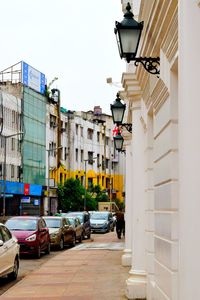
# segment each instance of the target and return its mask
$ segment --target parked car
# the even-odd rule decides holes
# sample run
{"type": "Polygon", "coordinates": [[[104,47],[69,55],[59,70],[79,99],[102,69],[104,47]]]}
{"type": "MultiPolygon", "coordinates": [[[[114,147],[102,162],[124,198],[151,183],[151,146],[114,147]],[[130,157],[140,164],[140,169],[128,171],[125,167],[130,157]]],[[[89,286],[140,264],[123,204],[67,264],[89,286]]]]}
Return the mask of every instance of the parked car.
{"type": "Polygon", "coordinates": [[[112,212],[113,221],[114,225],[115,228],[116,225],[116,216],[114,212],[112,212]]]}
{"type": "Polygon", "coordinates": [[[15,236],[13,236],[11,232],[9,230],[4,224],[0,223],[0,277],[7,276],[10,280],[14,280],[16,279],[18,275],[19,263],[19,245],[15,236]]]}
{"type": "Polygon", "coordinates": [[[50,233],[50,238],[51,246],[53,247],[57,247],[61,250],[65,249],[64,248],[64,245],[69,244],[67,245],[75,246],[76,240],[76,234],[75,230],[68,219],[64,217],[58,216],[46,216],[44,217],[43,217],[46,223],[50,233]]]}
{"type": "Polygon", "coordinates": [[[5,225],[9,228],[12,233],[17,239],[20,246],[20,254],[32,254],[36,255],[37,259],[41,257],[41,252],[43,251],[47,254],[51,253],[50,252],[50,240],[49,231],[45,222],[43,218],[42,217],[32,216],[17,216],[11,218],[6,221],[5,225]]]}
{"type": "Polygon", "coordinates": [[[70,217],[70,216],[66,219],[68,219],[70,223],[73,227],[75,231],[76,235],[76,240],[78,240],[81,244],[83,237],[83,227],[81,223],[79,218],[77,217],[70,217]]]}
{"type": "Polygon", "coordinates": [[[85,212],[70,212],[65,215],[68,217],[77,217],[79,218],[83,228],[83,235],[84,239],[86,237],[89,239],[91,235],[91,228],[90,221],[90,217],[89,213],[85,212]]]}
{"type": "Polygon", "coordinates": [[[104,232],[114,231],[114,226],[113,217],[111,212],[104,211],[100,212],[98,212],[100,211],[92,213],[90,220],[92,233],[93,232],[99,232],[106,233],[104,232]]]}

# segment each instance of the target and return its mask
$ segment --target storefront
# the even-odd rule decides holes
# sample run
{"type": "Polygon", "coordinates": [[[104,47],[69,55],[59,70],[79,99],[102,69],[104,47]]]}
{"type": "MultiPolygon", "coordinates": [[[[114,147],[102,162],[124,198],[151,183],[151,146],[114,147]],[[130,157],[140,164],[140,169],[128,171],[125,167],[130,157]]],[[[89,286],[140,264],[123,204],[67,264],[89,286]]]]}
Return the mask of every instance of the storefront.
{"type": "MultiPolygon", "coordinates": [[[[42,207],[43,207],[42,202],[42,187],[41,185],[29,184],[25,183],[13,182],[6,181],[5,198],[5,209],[6,215],[39,215],[43,214],[42,207]]],[[[0,182],[1,192],[0,212],[2,215],[3,209],[4,187],[4,182],[1,180],[0,182]]]]}

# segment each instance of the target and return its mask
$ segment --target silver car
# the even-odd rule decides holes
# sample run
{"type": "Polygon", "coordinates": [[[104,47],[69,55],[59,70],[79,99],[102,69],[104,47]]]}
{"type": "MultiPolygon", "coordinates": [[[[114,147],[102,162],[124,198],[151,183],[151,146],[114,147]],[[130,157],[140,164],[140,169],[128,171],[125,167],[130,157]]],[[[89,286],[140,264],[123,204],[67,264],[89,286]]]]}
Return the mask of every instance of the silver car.
{"type": "Polygon", "coordinates": [[[4,224],[0,223],[0,277],[6,276],[7,275],[11,281],[16,279],[18,275],[19,263],[19,245],[17,242],[17,240],[12,234],[9,230],[4,224]]]}

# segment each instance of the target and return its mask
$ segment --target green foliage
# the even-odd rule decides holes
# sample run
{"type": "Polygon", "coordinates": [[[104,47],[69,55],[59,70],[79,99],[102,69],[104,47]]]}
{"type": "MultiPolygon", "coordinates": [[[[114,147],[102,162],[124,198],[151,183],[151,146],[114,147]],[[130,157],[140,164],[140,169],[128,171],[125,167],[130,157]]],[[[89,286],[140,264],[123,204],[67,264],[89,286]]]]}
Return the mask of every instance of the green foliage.
{"type": "Polygon", "coordinates": [[[97,210],[98,208],[97,202],[95,198],[92,197],[90,193],[86,193],[86,207],[88,211],[90,211],[97,210]]]}
{"type": "Polygon", "coordinates": [[[95,185],[94,187],[92,184],[88,190],[93,196],[94,197],[95,197],[97,204],[98,207],[98,202],[105,202],[109,201],[109,197],[108,197],[107,193],[106,193],[102,191],[100,186],[99,185],[95,185]]]}
{"type": "Polygon", "coordinates": [[[64,184],[64,185],[59,184],[58,189],[58,210],[62,210],[63,212],[72,211],[82,211],[84,208],[84,197],[86,197],[86,206],[87,210],[97,210],[98,208],[98,202],[105,202],[109,201],[108,195],[104,192],[101,189],[99,185],[94,186],[92,185],[89,187],[85,195],[85,189],[81,184],[79,180],[77,179],[69,178],[71,179],[66,180],[64,184]]]}
{"type": "Polygon", "coordinates": [[[79,180],[77,179],[69,178],[71,179],[66,180],[64,184],[65,185],[59,185],[58,188],[58,199],[59,205],[58,209],[60,209],[63,211],[76,211],[83,210],[84,203],[83,198],[85,191],[83,186],[81,185],[79,180]]]}

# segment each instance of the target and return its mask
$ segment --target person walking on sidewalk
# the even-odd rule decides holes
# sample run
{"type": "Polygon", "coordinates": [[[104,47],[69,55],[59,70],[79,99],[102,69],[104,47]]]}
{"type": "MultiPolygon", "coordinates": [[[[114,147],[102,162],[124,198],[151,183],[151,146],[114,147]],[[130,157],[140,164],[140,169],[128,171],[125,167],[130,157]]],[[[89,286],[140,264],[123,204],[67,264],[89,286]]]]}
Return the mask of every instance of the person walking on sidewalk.
{"type": "Polygon", "coordinates": [[[124,213],[122,212],[122,208],[120,208],[119,211],[117,211],[115,215],[116,217],[116,230],[118,239],[122,239],[121,238],[122,231],[124,233],[125,226],[124,213]]]}

